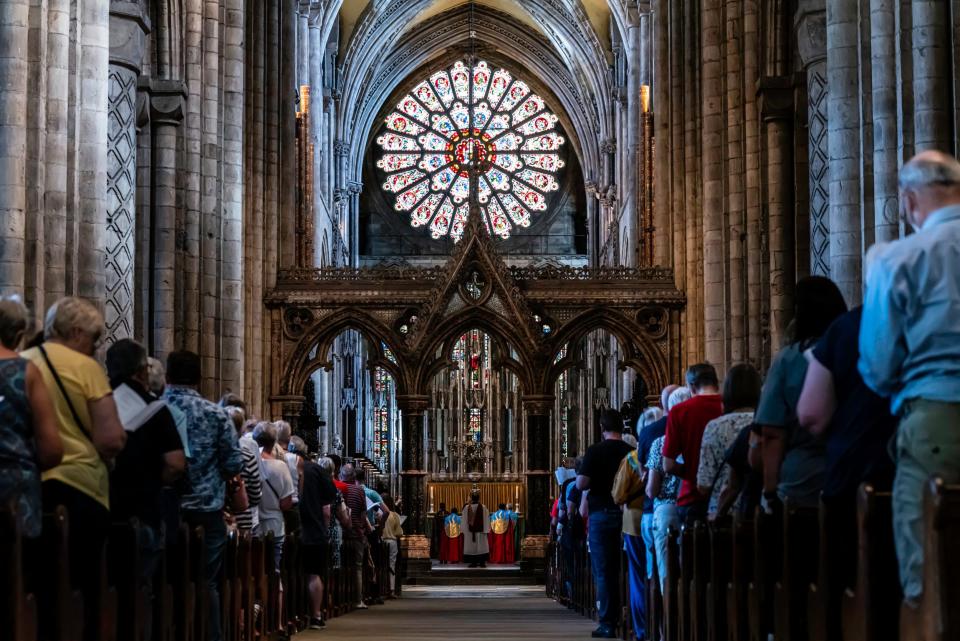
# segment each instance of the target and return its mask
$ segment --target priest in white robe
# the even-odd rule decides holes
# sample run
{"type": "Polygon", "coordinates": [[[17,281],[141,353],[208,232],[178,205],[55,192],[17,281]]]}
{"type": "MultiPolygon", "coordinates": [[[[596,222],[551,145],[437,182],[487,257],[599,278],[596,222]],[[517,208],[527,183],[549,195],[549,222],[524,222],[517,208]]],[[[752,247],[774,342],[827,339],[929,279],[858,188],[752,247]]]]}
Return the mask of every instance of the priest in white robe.
{"type": "Polygon", "coordinates": [[[470,568],[485,567],[489,552],[489,546],[487,536],[490,530],[490,512],[480,501],[479,492],[473,492],[471,496],[471,502],[464,509],[462,515],[462,528],[464,535],[464,562],[468,563],[470,568]]]}

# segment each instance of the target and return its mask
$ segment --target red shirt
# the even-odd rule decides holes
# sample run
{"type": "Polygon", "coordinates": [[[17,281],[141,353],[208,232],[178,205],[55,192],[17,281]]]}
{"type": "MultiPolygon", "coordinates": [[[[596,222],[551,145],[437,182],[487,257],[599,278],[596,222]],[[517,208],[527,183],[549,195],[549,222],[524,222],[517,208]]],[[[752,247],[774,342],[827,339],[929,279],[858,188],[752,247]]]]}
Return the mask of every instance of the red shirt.
{"type": "Polygon", "coordinates": [[[338,479],[333,479],[334,484],[339,491],[343,494],[348,486],[347,484],[342,481],[338,479]]]}
{"type": "Polygon", "coordinates": [[[679,506],[689,505],[708,498],[700,496],[696,483],[703,434],[707,423],[723,414],[722,396],[717,394],[696,396],[673,407],[668,416],[662,456],[676,460],[682,454],[684,471],[681,476],[682,482],[677,502],[679,506]]]}

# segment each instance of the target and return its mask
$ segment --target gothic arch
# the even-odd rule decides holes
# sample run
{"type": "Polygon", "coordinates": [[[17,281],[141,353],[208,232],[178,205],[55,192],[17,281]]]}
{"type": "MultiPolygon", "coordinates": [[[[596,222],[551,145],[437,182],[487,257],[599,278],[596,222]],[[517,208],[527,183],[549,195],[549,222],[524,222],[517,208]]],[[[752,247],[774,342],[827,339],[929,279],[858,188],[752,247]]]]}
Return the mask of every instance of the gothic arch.
{"type": "Polygon", "coordinates": [[[334,340],[346,330],[355,330],[368,339],[373,347],[375,355],[368,363],[372,366],[381,366],[392,373],[397,384],[398,393],[405,393],[408,381],[406,369],[400,360],[395,364],[385,358],[380,347],[382,341],[397,355],[399,343],[391,330],[371,314],[359,309],[344,308],[320,319],[306,329],[293,346],[282,369],[278,396],[298,396],[310,374],[321,368],[329,370],[333,368],[333,364],[329,359],[334,340]],[[310,358],[314,348],[317,356],[310,358]]]}

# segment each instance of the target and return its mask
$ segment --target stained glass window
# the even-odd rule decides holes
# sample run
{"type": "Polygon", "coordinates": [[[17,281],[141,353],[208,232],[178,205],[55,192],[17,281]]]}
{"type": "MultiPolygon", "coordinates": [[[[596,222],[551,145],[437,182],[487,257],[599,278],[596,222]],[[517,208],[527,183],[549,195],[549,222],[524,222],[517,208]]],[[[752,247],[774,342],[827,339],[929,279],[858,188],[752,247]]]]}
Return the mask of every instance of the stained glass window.
{"type": "Polygon", "coordinates": [[[471,440],[478,442],[482,439],[483,408],[468,408],[464,410],[467,414],[468,422],[467,432],[471,440]]]}
{"type": "Polygon", "coordinates": [[[373,459],[385,459],[389,457],[390,422],[393,395],[393,377],[383,368],[377,367],[374,371],[374,387],[375,399],[373,411],[373,459]]]}
{"type": "Polygon", "coordinates": [[[383,189],[395,194],[395,210],[409,213],[412,227],[428,227],[433,238],[451,237],[456,243],[462,236],[469,212],[470,185],[468,163],[479,163],[478,200],[486,230],[505,240],[515,227],[528,227],[535,214],[547,208],[547,194],[560,188],[554,173],[565,165],[557,153],[565,141],[555,130],[558,117],[546,109],[545,101],[526,84],[502,68],[493,71],[481,60],[471,69],[461,60],[450,68],[436,72],[415,86],[386,118],[387,132],[376,140],[384,153],[376,165],[386,173],[383,189]]]}

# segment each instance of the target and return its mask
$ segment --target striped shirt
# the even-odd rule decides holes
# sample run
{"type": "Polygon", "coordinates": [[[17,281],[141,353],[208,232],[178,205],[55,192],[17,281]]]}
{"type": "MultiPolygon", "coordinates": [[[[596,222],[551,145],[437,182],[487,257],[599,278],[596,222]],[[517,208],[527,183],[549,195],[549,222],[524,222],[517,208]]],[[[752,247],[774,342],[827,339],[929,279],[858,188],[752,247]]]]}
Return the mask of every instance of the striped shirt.
{"type": "Polygon", "coordinates": [[[249,503],[249,507],[241,513],[234,515],[238,529],[242,531],[247,531],[255,535],[259,535],[259,512],[258,508],[262,495],[262,486],[259,450],[257,445],[251,438],[240,438],[240,445],[241,453],[243,460],[243,466],[240,473],[244,483],[249,503]]]}

